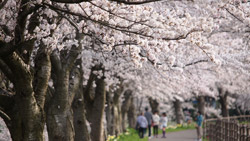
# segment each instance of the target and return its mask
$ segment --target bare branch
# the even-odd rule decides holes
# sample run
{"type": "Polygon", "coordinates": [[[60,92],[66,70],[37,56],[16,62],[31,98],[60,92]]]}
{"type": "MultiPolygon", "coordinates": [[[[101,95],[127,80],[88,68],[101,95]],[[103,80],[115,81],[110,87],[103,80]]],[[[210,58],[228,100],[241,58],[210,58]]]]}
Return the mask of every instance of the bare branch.
{"type": "Polygon", "coordinates": [[[67,3],[71,4],[78,3],[92,1],[90,0],[50,0],[53,2],[63,3],[67,3]]]}
{"type": "Polygon", "coordinates": [[[239,19],[237,16],[232,13],[226,8],[226,10],[229,14],[242,23],[244,23],[243,20],[239,19]]]}
{"type": "Polygon", "coordinates": [[[139,5],[153,2],[162,1],[160,0],[148,0],[136,1],[122,0],[109,0],[111,1],[119,3],[122,3],[128,5],[139,5]]]}
{"type": "Polygon", "coordinates": [[[193,65],[204,62],[208,62],[210,60],[205,59],[207,60],[200,60],[190,63],[187,64],[183,67],[185,67],[193,65]]]}
{"type": "Polygon", "coordinates": [[[161,38],[164,40],[177,40],[186,39],[188,35],[190,35],[192,33],[197,32],[201,32],[202,30],[197,29],[193,29],[191,30],[185,35],[180,35],[176,37],[172,38],[161,38]]]}
{"type": "Polygon", "coordinates": [[[14,83],[13,81],[14,81],[13,73],[12,72],[2,59],[0,59],[0,69],[9,80],[14,83]]]}

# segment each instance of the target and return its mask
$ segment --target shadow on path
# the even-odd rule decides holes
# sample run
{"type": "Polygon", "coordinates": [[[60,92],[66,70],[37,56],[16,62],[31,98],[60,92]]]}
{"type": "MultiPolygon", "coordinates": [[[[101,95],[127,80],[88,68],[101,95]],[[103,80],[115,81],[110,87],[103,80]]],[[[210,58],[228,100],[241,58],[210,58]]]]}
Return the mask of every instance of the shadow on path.
{"type": "Polygon", "coordinates": [[[167,133],[166,136],[168,138],[162,138],[161,139],[162,135],[159,135],[158,138],[153,138],[148,140],[151,141],[195,141],[196,139],[196,130],[184,130],[186,131],[171,132],[167,133]]]}

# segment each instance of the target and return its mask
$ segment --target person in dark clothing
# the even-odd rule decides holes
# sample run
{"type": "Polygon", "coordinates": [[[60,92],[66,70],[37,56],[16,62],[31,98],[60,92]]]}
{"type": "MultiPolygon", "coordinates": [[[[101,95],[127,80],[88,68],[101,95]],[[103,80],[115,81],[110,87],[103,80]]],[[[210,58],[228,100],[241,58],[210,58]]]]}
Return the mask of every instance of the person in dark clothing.
{"type": "Polygon", "coordinates": [[[148,112],[148,108],[146,106],[145,111],[146,111],[144,115],[146,118],[148,122],[148,135],[150,139],[151,137],[151,126],[152,120],[152,116],[151,112],[148,112]]]}

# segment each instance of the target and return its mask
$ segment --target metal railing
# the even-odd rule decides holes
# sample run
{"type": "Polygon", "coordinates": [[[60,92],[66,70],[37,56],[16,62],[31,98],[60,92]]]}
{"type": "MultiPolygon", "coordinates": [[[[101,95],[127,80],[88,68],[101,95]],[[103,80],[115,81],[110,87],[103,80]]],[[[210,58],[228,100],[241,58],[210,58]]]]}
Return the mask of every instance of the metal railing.
{"type": "Polygon", "coordinates": [[[250,141],[250,115],[243,115],[245,116],[240,116],[228,117],[213,119],[208,119],[204,121],[203,128],[204,128],[203,132],[204,138],[205,136],[208,141],[250,141]]]}

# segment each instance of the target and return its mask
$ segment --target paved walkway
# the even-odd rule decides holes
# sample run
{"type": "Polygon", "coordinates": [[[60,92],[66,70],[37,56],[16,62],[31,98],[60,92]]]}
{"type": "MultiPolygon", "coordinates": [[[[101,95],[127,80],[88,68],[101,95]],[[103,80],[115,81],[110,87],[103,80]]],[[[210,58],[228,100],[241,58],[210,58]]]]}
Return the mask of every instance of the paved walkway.
{"type": "Polygon", "coordinates": [[[196,139],[196,130],[184,130],[186,131],[171,132],[167,133],[166,136],[168,138],[161,138],[162,135],[159,135],[161,136],[157,138],[153,138],[148,141],[195,141],[196,139]]]}

